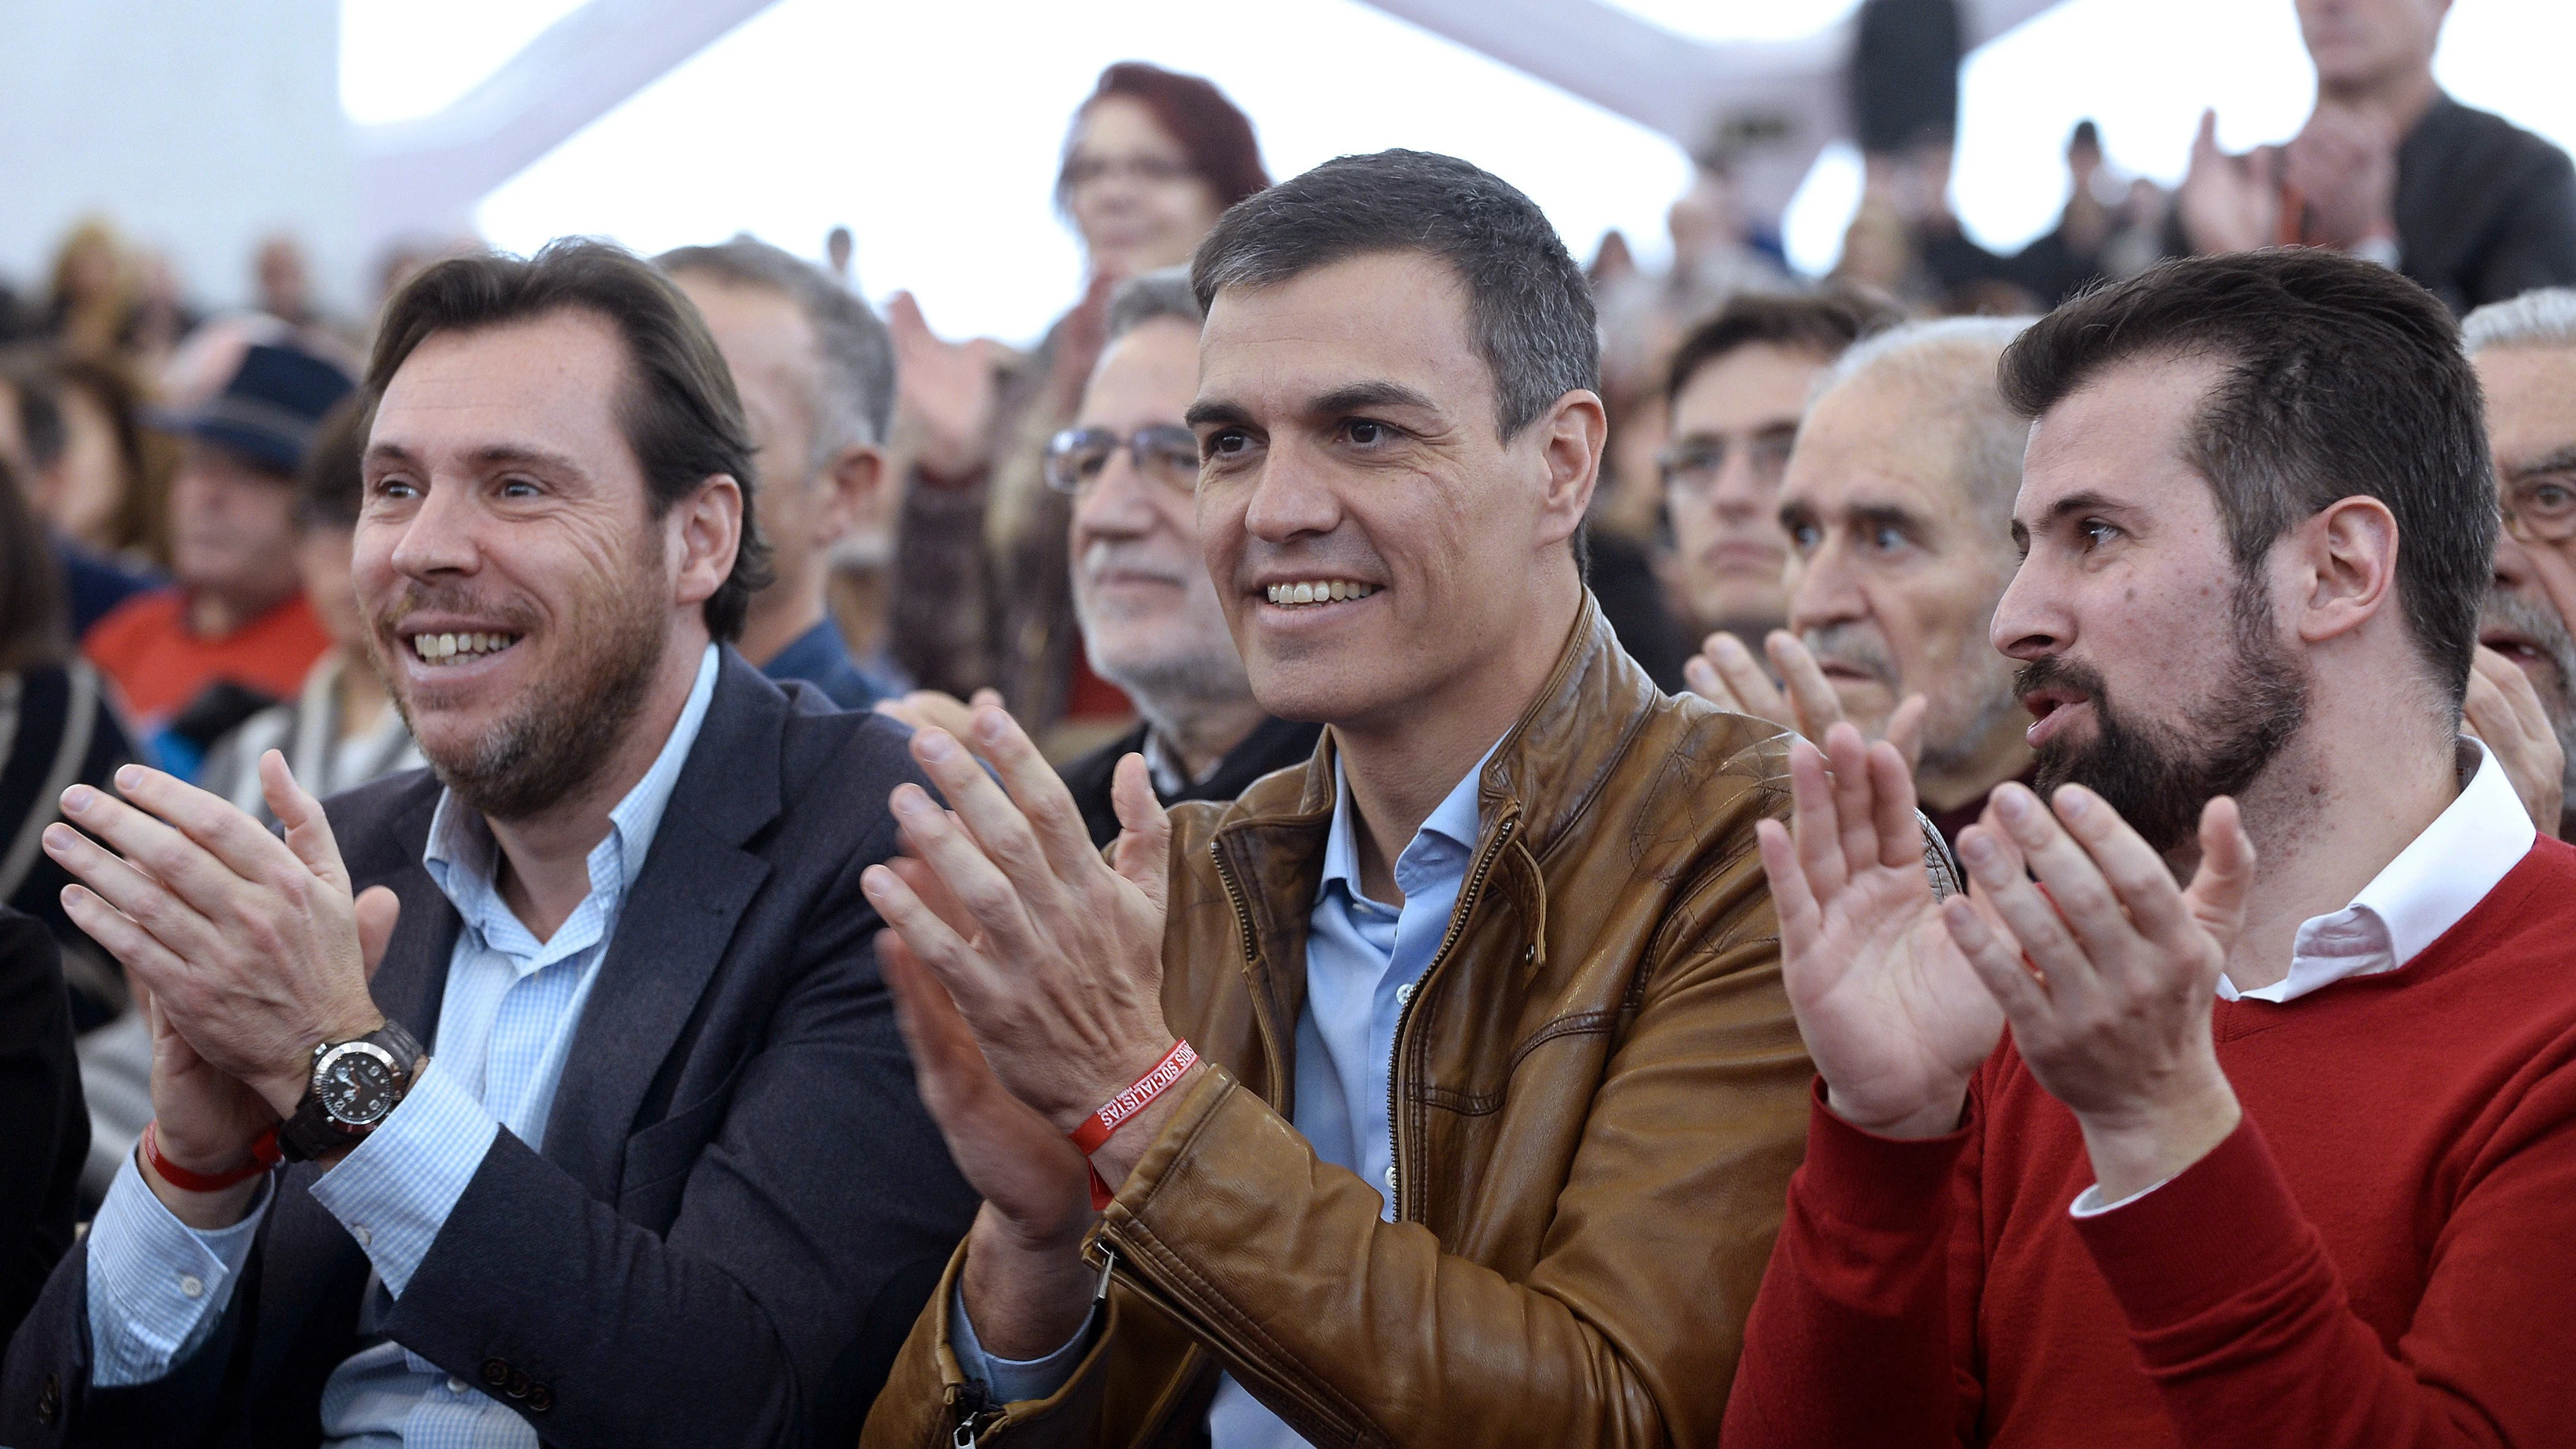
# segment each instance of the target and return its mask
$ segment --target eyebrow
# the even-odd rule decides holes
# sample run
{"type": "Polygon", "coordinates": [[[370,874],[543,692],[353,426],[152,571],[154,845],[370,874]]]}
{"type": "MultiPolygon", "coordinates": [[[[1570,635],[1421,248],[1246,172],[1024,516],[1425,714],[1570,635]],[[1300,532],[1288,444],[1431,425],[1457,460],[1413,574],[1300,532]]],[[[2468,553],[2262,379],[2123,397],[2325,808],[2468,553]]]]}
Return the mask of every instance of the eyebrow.
{"type": "MultiPolygon", "coordinates": [[[[2043,525],[2056,523],[2071,515],[2092,512],[2128,512],[2127,507],[2096,491],[2086,490],[2069,495],[2053,504],[2041,515],[2039,522],[2043,525]]],[[[2017,516],[2011,521],[2016,537],[2026,535],[2029,526],[2017,516]]]]}
{"type": "MultiPolygon", "coordinates": [[[[1340,386],[1310,398],[1299,410],[1304,417],[1329,417],[1372,408],[1410,408],[1439,413],[1439,406],[1423,392],[1389,380],[1369,380],[1340,386]]],[[[1194,428],[1206,426],[1249,426],[1254,422],[1250,411],[1239,404],[1219,399],[1195,401],[1183,416],[1186,424],[1194,428]]]]}
{"type": "MultiPolygon", "coordinates": [[[[587,477],[587,470],[569,456],[544,449],[520,444],[491,444],[473,450],[466,456],[471,464],[484,469],[516,465],[587,477]]],[[[381,462],[419,466],[423,459],[395,441],[371,444],[364,456],[369,463],[381,462]]]]}
{"type": "Polygon", "coordinates": [[[2519,462],[2499,469],[2507,480],[2515,482],[2530,475],[2576,471],[2576,444],[2570,444],[2536,458],[2519,462]]]}

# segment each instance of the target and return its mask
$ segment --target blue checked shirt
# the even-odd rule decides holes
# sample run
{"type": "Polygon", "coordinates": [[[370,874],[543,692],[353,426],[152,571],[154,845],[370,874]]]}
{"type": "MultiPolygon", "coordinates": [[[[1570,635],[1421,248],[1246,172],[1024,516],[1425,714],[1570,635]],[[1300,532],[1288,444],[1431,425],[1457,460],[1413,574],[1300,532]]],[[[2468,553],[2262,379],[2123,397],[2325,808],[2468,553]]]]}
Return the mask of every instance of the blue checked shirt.
{"type": "MultiPolygon", "coordinates": [[[[1297,1027],[1293,1123],[1321,1160],[1352,1170],[1383,1193],[1382,1215],[1392,1221],[1395,1181],[1388,1107],[1394,1039],[1403,1012],[1446,931],[1472,859],[1481,822],[1478,792],[1485,761],[1480,759],[1440,802],[1396,860],[1393,873],[1405,901],[1397,908],[1362,895],[1348,787],[1336,762],[1336,798],[1306,950],[1307,992],[1297,1027]]],[[[1014,1362],[985,1354],[965,1314],[961,1285],[951,1302],[952,1345],[966,1375],[985,1379],[997,1400],[1008,1402],[1045,1398],[1068,1380],[1088,1346],[1091,1324],[1048,1358],[1014,1362]]],[[[1293,1449],[1307,1442],[1226,1373],[1210,1406],[1208,1422],[1215,1449],[1293,1449]]]]}
{"type": "MultiPolygon", "coordinates": [[[[387,1121],[311,1188],[312,1197],[343,1224],[374,1266],[358,1322],[366,1346],[336,1368],[319,1405],[325,1443],[350,1449],[535,1449],[538,1436],[519,1415],[380,1334],[382,1326],[502,1129],[540,1150],[560,1071],[632,880],[636,879],[710,704],[719,654],[711,644],[671,736],[647,773],[611,812],[611,830],[587,858],[592,891],[547,941],[539,942],[505,905],[496,886],[498,848],[480,816],[443,794],[431,825],[423,864],[463,920],[447,978],[431,1063],[387,1121]]],[[[198,1346],[218,1321],[275,1189],[272,1177],[241,1224],[214,1233],[190,1230],[161,1206],[128,1156],[86,1241],[94,1387],[111,1387],[157,1380],[198,1346]]]]}

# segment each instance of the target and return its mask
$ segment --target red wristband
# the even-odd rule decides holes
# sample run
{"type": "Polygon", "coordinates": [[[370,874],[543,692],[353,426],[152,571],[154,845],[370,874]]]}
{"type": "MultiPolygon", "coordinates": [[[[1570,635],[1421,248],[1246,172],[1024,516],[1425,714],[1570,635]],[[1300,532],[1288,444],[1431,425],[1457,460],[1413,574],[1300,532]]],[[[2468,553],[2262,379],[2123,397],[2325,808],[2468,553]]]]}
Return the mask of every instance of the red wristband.
{"type": "Polygon", "coordinates": [[[189,1192],[212,1192],[228,1188],[267,1172],[283,1159],[274,1126],[265,1130],[252,1141],[253,1162],[247,1166],[222,1174],[202,1174],[180,1167],[167,1158],[157,1146],[157,1120],[146,1124],[141,1140],[143,1152],[156,1173],[174,1186],[189,1192]]]}
{"type": "MultiPolygon", "coordinates": [[[[1083,1120],[1068,1137],[1087,1157],[1104,1145],[1119,1127],[1142,1111],[1181,1078],[1198,1060],[1197,1053],[1185,1039],[1179,1039],[1161,1061],[1119,1094],[1083,1120]]],[[[1092,1206],[1096,1210],[1105,1208],[1113,1197],[1095,1168],[1091,1173],[1092,1206]]]]}

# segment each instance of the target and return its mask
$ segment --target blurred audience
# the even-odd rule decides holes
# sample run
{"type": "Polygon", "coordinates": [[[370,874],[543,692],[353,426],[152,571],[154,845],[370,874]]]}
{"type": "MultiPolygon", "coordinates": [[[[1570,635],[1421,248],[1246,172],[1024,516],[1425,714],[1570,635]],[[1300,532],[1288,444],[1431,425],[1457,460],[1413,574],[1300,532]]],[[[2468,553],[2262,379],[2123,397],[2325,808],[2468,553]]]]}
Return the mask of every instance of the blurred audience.
{"type": "Polygon", "coordinates": [[[1674,554],[1675,605],[1696,639],[1723,629],[1753,648],[1786,618],[1784,577],[1791,541],[1779,522],[1777,496],[1801,419],[1826,369],[1859,338],[1897,323],[1901,315],[1890,305],[1852,291],[1803,295],[1742,295],[1689,333],[1674,354],[1663,391],[1674,437],[1658,459],[1674,554]]]}
{"type": "Polygon", "coordinates": [[[53,522],[56,557],[64,577],[72,631],[76,639],[124,600],[159,586],[161,579],[132,563],[124,545],[144,536],[135,514],[148,502],[142,484],[143,461],[133,394],[113,363],[21,351],[0,360],[0,455],[14,466],[39,517],[53,522]]]}
{"type": "Polygon", "coordinates": [[[2009,263],[2008,273],[2042,308],[2051,308],[2092,284],[2133,276],[2160,258],[2170,202],[2162,189],[2143,177],[2124,180],[2107,161],[2097,123],[2088,119],[2079,122],[2070,135],[2066,156],[2071,186],[2068,203],[2056,228],[2031,243],[2009,263]]]}
{"type": "Polygon", "coordinates": [[[1121,279],[1183,262],[1223,210],[1267,184],[1251,123],[1213,84],[1136,61],[1110,66],[1075,116],[1058,174],[1056,202],[1082,241],[1090,280],[1083,297],[1026,356],[987,342],[951,344],[934,336],[910,294],[898,293],[888,309],[899,361],[899,451],[907,460],[893,587],[893,655],[921,687],[963,697],[990,685],[1043,741],[1070,715],[1096,725],[1059,743],[1098,743],[1097,721],[1122,728],[1128,704],[1086,667],[1073,614],[1064,549],[1069,508],[1042,480],[1045,442],[1068,423],[1100,348],[1109,291],[1121,279]]]}
{"type": "Polygon", "coordinates": [[[38,848],[43,830],[58,819],[61,792],[78,783],[102,788],[135,753],[98,671],[72,651],[58,563],[6,460],[0,460],[0,902],[41,922],[63,949],[61,969],[71,984],[74,1028],[85,1034],[113,1020],[126,1006],[126,989],[117,966],[68,918],[59,895],[71,878],[38,848]]]}
{"type": "Polygon", "coordinates": [[[2302,34],[2316,69],[2317,103],[2309,120],[2288,146],[2229,156],[2216,146],[2214,113],[2205,114],[2175,210],[2174,249],[2207,253],[2295,242],[2334,247],[2398,268],[2461,312],[2538,287],[2576,283],[2576,169],[2562,150],[2497,116],[2462,105],[2438,87],[2431,67],[2451,0],[2295,0],[2302,34]]]}
{"type": "Polygon", "coordinates": [[[0,903],[0,1140],[7,1141],[12,1169],[0,1177],[0,1345],[5,1345],[36,1299],[54,1266],[75,1240],[78,1178],[88,1147],[88,1129],[56,945],[42,924],[0,903]]]}
{"type": "Polygon", "coordinates": [[[296,566],[295,476],[322,418],[353,386],[333,364],[291,349],[253,345],[225,391],[204,409],[173,421],[186,433],[185,452],[170,495],[173,586],[129,600],[98,623],[83,640],[86,651],[112,679],[165,765],[192,776],[208,744],[258,709],[298,694],[312,665],[332,644],[302,593],[296,566]]]}
{"type": "Polygon", "coordinates": [[[1063,766],[1061,772],[1096,845],[1108,846],[1122,828],[1112,798],[1116,766],[1130,752],[1144,755],[1156,797],[1166,806],[1186,800],[1229,801],[1263,775],[1307,762],[1322,726],[1272,718],[1255,699],[1201,547],[1194,496],[1199,474],[1198,440],[1183,420],[1196,391],[1201,313],[1185,271],[1176,267],[1129,280],[1112,296],[1106,327],[1108,340],[1072,427],[1052,440],[1047,459],[1048,485],[1073,500],[1069,543],[1074,602],[1092,668],[1125,691],[1142,719],[1133,731],[1063,766]]]}
{"type": "Polygon", "coordinates": [[[833,548],[854,530],[882,533],[892,522],[884,449],[895,393],[895,363],[888,330],[861,299],[811,264],[747,236],[726,243],[673,250],[656,259],[699,310],[725,356],[754,438],[760,531],[772,548],[773,580],[754,595],[739,648],[772,679],[803,679],[844,709],[863,709],[900,692],[901,682],[882,657],[857,662],[826,603],[833,548]]]}
{"type": "Polygon", "coordinates": [[[368,422],[363,399],[353,394],[336,405],[320,426],[298,471],[294,504],[294,560],[304,597],[332,644],[307,672],[295,699],[260,711],[216,741],[207,754],[198,784],[269,826],[278,824],[259,780],[258,759],[271,749],[281,751],[296,779],[310,792],[325,799],[394,772],[417,768],[425,763],[389,695],[356,600],[351,556],[364,498],[363,467],[368,422]]]}
{"type": "Polygon", "coordinates": [[[1913,769],[1920,804],[1947,841],[1978,819],[1996,785],[2029,777],[2032,758],[2011,663],[1988,640],[1994,612],[2019,563],[2010,526],[2028,428],[1997,391],[1997,362],[2028,319],[1955,318],[1909,324],[1861,342],[1842,356],[1803,422],[1780,489],[1778,515],[1790,538],[1787,627],[1765,641],[1779,687],[1733,634],[1715,634],[1691,671],[1695,686],[1726,707],[1772,720],[1820,743],[1832,725],[1848,718],[1868,739],[1889,739],[1913,769]]]}

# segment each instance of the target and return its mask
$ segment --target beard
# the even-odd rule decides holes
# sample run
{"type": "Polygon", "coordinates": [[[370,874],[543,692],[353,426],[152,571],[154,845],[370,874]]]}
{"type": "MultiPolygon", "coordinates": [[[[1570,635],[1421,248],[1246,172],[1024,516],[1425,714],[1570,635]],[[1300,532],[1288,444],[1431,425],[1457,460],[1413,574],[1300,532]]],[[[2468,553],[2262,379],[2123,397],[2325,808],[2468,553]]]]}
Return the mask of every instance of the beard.
{"type": "MultiPolygon", "coordinates": [[[[576,594],[563,635],[574,646],[564,651],[569,674],[528,690],[494,731],[459,751],[437,751],[421,736],[399,680],[405,676],[380,657],[392,701],[440,782],[466,805],[490,819],[513,822],[538,816],[593,783],[607,766],[643,706],[667,645],[667,620],[646,588],[661,584],[661,532],[647,529],[647,556],[629,579],[576,594]]],[[[517,602],[484,603],[463,586],[410,587],[371,639],[378,651],[404,648],[398,634],[401,619],[415,610],[433,609],[495,620],[527,640],[535,613],[517,602]]]]}
{"type": "Polygon", "coordinates": [[[2179,724],[2125,713],[2113,700],[2101,675],[2089,666],[2057,654],[2034,660],[2016,672],[2016,695],[2057,685],[2083,692],[2094,706],[2098,729],[2086,743],[2055,737],[2037,751],[2036,789],[2044,799],[2065,783],[2080,783],[2100,795],[2156,851],[2167,854],[2194,840],[2204,804],[2219,795],[2240,796],[2296,736],[2304,721],[2311,682],[2303,661],[2279,641],[2260,578],[2240,577],[2230,601],[2232,656],[2206,702],[2185,710],[2179,724]]]}

